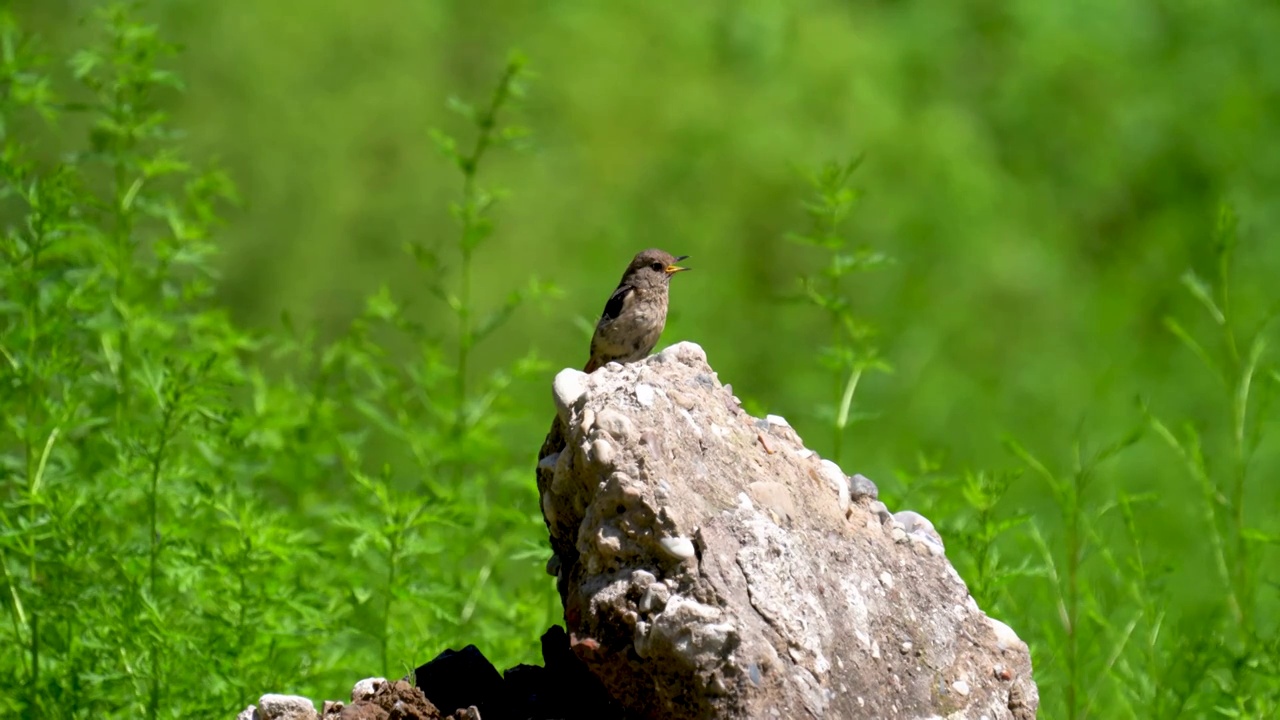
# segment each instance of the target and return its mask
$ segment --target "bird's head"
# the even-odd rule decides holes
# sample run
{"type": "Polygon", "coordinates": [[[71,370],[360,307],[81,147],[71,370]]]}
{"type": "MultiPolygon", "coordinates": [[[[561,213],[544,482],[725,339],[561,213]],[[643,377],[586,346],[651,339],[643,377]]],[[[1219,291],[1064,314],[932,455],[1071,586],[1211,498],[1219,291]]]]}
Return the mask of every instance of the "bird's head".
{"type": "Polygon", "coordinates": [[[623,278],[623,282],[628,282],[634,285],[643,286],[665,286],[669,281],[672,275],[690,269],[675,264],[689,256],[674,256],[664,251],[656,249],[648,249],[637,254],[631,262],[623,278]]]}

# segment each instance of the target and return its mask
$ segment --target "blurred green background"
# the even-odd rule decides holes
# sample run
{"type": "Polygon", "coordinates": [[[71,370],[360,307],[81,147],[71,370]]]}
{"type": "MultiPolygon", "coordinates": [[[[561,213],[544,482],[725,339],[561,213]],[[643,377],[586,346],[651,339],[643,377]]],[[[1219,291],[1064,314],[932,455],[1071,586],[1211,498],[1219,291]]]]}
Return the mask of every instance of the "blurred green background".
{"type": "MultiPolygon", "coordinates": [[[[399,250],[407,240],[452,244],[456,232],[446,209],[459,190],[457,176],[428,135],[434,126],[469,138],[464,122],[444,107],[450,94],[480,103],[499,74],[508,48],[520,47],[538,76],[513,117],[535,132],[528,152],[494,154],[482,178],[513,191],[497,214],[498,232],[477,256],[479,305],[491,308],[534,273],[566,291],[543,314],[531,309],[481,348],[479,373],[534,347],[555,366],[582,366],[588,339],[578,320],[592,322],[632,253],[651,245],[689,256],[694,272],[676,278],[665,343],[696,340],[726,383],[755,408],[785,415],[820,453],[830,447],[831,378],[816,361],[827,323],[811,306],[784,301],[823,258],[782,238],[805,227],[803,169],[864,153],[855,183],[866,192],[847,228],[850,237],[896,258],[892,267],[858,278],[853,294],[858,312],[881,329],[880,346],[897,373],[868,377],[855,407],[874,416],[850,429],[842,464],[888,486],[924,452],[954,469],[1015,466],[999,439],[1009,433],[1044,457],[1065,466],[1076,437],[1102,441],[1142,420],[1133,400],[1142,396],[1169,424],[1195,423],[1210,448],[1227,440],[1222,392],[1162,323],[1173,314],[1198,333],[1212,328],[1177,279],[1188,267],[1212,274],[1211,236],[1220,201],[1230,201],[1242,218],[1235,308],[1256,318],[1272,299],[1280,265],[1280,5],[1268,0],[1131,2],[962,0],[957,2],[625,2],[168,0],[152,8],[167,36],[185,46],[177,64],[189,88],[172,106],[198,155],[221,159],[247,200],[226,226],[223,298],[240,321],[273,328],[284,311],[337,332],[384,282],[412,298],[415,274],[399,250]]],[[[1204,555],[1197,491],[1157,443],[1144,443],[1109,472],[1117,487],[1158,491],[1164,501],[1149,538],[1175,557],[1204,555]]],[[[89,30],[77,21],[87,4],[70,0],[28,0],[20,14],[54,46],[74,47],[89,30]]],[[[1009,502],[1054,529],[1057,515],[1039,482],[1027,476],[1013,485],[1009,502]]],[[[1280,503],[1275,483],[1264,483],[1251,498],[1248,517],[1264,520],[1280,503]]],[[[539,421],[508,430],[532,460],[546,427],[539,421]]],[[[523,404],[550,409],[547,381],[516,388],[523,404]]],[[[1255,459],[1256,472],[1275,475],[1278,447],[1272,442],[1255,459]]],[[[1198,569],[1182,579],[1192,597],[1204,577],[1198,569]]],[[[423,292],[419,312],[438,313],[423,292]]]]}
{"type": "MultiPolygon", "coordinates": [[[[415,272],[399,250],[410,239],[450,245],[456,233],[446,207],[459,193],[457,175],[428,134],[435,126],[468,138],[465,121],[445,109],[447,96],[482,103],[513,46],[524,51],[538,76],[515,118],[535,132],[530,152],[494,154],[482,179],[513,191],[497,216],[499,231],[477,258],[479,305],[495,306],[532,273],[560,284],[566,295],[542,315],[529,310],[479,352],[479,368],[505,363],[531,345],[557,367],[583,364],[588,338],[574,318],[593,320],[633,252],[651,245],[689,256],[695,272],[677,279],[665,343],[688,339],[702,344],[722,380],[758,407],[785,416],[821,451],[831,442],[817,408],[832,403],[832,383],[814,357],[827,338],[826,319],[806,305],[780,302],[821,259],[782,237],[804,227],[805,171],[824,161],[866,154],[854,181],[866,192],[847,233],[898,260],[889,270],[866,275],[854,292],[858,312],[882,329],[881,348],[898,372],[868,378],[855,405],[877,416],[851,431],[843,464],[884,484],[922,450],[960,468],[1009,465],[998,438],[1009,431],[1038,452],[1064,456],[1076,432],[1102,438],[1134,420],[1133,397],[1141,395],[1173,420],[1210,411],[1186,381],[1213,382],[1162,326],[1162,316],[1196,312],[1177,280],[1187,267],[1210,270],[1210,236],[1219,202],[1232,201],[1243,219],[1241,303],[1263,301],[1280,269],[1280,126],[1280,6],[1269,2],[798,2],[620,3],[385,0],[364,4],[342,1],[172,0],[151,8],[168,37],[185,48],[177,64],[190,90],[174,102],[175,124],[188,131],[198,153],[223,162],[247,200],[225,229],[225,300],[245,323],[274,327],[283,312],[338,330],[383,282],[412,297],[415,272]]],[[[84,1],[40,0],[27,10],[49,44],[73,46],[86,34],[84,1]]],[[[511,430],[533,455],[546,429],[538,422],[511,430]]],[[[526,402],[547,404],[547,384],[520,388],[526,402]]],[[[1132,480],[1140,488],[1175,482],[1137,471],[1132,480]]],[[[1041,490],[1031,483],[1019,499],[1034,508],[1041,490]]],[[[1187,542],[1175,523],[1164,542],[1187,542]]],[[[1259,507],[1277,507],[1274,486],[1259,507]]]]}

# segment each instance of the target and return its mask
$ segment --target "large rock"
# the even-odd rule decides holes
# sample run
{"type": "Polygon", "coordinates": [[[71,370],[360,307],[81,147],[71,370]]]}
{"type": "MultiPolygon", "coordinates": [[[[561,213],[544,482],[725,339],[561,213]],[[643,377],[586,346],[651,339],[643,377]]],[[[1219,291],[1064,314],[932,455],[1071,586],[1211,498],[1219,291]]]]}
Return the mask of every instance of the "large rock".
{"type": "Polygon", "coordinates": [[[926,519],[913,513],[890,516],[865,478],[850,479],[835,465],[816,456],[781,418],[757,419],[747,415],[709,367],[701,347],[682,342],[640,363],[607,366],[589,375],[566,369],[553,384],[564,448],[540,461],[539,490],[555,556],[547,568],[557,575],[573,649],[631,715],[654,718],[713,718],[825,717],[836,718],[1033,718],[1039,701],[1027,648],[1008,627],[984,615],[943,553],[942,542],[926,519]]]}

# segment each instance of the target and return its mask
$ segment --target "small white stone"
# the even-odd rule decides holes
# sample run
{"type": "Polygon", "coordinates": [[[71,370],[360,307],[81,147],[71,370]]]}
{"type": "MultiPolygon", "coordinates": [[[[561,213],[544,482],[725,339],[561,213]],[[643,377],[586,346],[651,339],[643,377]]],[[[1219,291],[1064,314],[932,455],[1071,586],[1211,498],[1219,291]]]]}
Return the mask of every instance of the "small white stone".
{"type": "Polygon", "coordinates": [[[791,427],[787,420],[781,416],[773,414],[766,415],[766,421],[770,424],[785,427],[791,427]]]}
{"type": "Polygon", "coordinates": [[[806,459],[814,455],[814,451],[808,448],[804,448],[797,451],[796,454],[800,459],[806,459]]]}
{"type": "Polygon", "coordinates": [[[636,400],[641,406],[648,407],[652,406],[654,399],[654,390],[650,385],[640,383],[636,385],[634,389],[636,400]]]}
{"type": "Polygon", "coordinates": [[[660,544],[665,551],[671,556],[682,560],[694,557],[696,553],[693,542],[688,538],[680,536],[681,537],[664,537],[659,540],[660,544]]]}
{"type": "Polygon", "coordinates": [[[886,571],[880,574],[879,578],[882,585],[887,589],[892,589],[894,584],[892,575],[886,571]]]}
{"type": "Polygon", "coordinates": [[[318,715],[313,702],[307,698],[299,696],[278,694],[267,694],[260,697],[258,704],[258,715],[264,720],[316,720],[318,715]]]}
{"type": "Polygon", "coordinates": [[[968,683],[963,680],[957,680],[950,685],[956,693],[962,696],[966,696],[969,694],[970,690],[968,683]]]}
{"type": "Polygon", "coordinates": [[[851,502],[850,490],[847,479],[842,470],[832,461],[825,459],[820,462],[820,469],[823,476],[837,493],[838,507],[841,512],[846,512],[851,502]]]}
{"type": "Polygon", "coordinates": [[[896,543],[905,543],[908,541],[908,537],[905,531],[900,528],[893,528],[891,531],[891,538],[896,543]]]}
{"type": "Polygon", "coordinates": [[[907,654],[911,652],[913,648],[913,643],[909,641],[904,641],[901,645],[900,650],[902,654],[907,654]]]}
{"type": "Polygon", "coordinates": [[[871,654],[874,659],[880,659],[881,657],[880,644],[879,646],[878,640],[873,640],[871,647],[871,654]]]}
{"type": "Polygon", "coordinates": [[[260,720],[256,706],[250,705],[236,716],[236,720],[260,720]]]}
{"type": "Polygon", "coordinates": [[[987,621],[996,637],[998,647],[1003,650],[1025,647],[1025,644],[1008,625],[994,618],[987,617],[987,621]]]}
{"type": "Polygon", "coordinates": [[[562,422],[568,423],[571,409],[585,393],[588,374],[572,368],[566,368],[557,373],[553,382],[553,398],[562,422]]]}
{"type": "Polygon", "coordinates": [[[353,703],[371,698],[379,688],[382,685],[386,683],[386,679],[381,677],[370,677],[358,681],[353,687],[351,693],[351,700],[353,703]]]}

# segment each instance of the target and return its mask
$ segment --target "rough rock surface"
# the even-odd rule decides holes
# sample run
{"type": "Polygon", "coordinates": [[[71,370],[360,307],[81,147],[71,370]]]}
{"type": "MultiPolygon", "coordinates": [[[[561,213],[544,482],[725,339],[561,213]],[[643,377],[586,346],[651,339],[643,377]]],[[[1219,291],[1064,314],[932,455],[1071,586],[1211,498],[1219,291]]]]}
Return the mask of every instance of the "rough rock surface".
{"type": "Polygon", "coordinates": [[[1027,648],[1008,627],[985,616],[945,557],[941,539],[922,515],[887,512],[867,478],[849,476],[808,449],[782,418],[755,419],[746,414],[708,365],[701,347],[682,342],[640,363],[607,366],[590,375],[565,369],[555,379],[554,391],[565,447],[539,462],[539,490],[555,556],[547,567],[558,576],[572,648],[631,715],[653,718],[837,718],[1033,718],[1039,702],[1027,648]]]}

